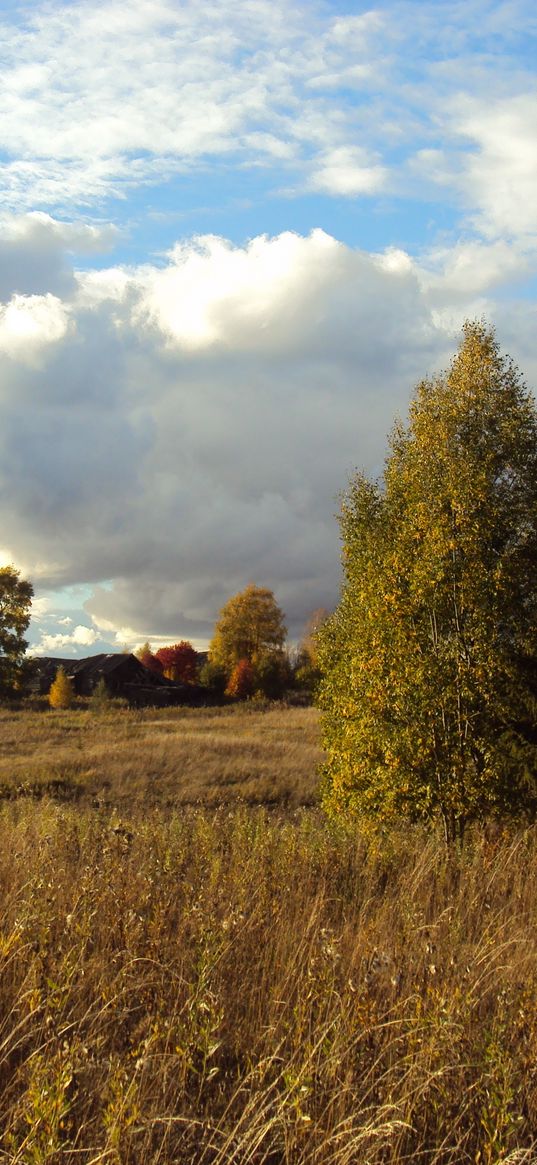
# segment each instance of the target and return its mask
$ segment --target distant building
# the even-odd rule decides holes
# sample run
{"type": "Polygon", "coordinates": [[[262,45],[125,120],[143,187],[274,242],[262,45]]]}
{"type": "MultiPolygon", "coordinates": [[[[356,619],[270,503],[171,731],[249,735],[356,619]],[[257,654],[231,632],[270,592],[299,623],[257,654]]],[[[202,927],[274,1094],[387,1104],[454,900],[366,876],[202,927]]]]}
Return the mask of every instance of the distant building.
{"type": "Polygon", "coordinates": [[[101,679],[105,682],[107,690],[111,696],[124,698],[132,705],[150,705],[193,704],[205,702],[206,692],[196,685],[189,685],[173,682],[150,671],[131,653],[102,653],[79,660],[45,657],[35,660],[35,668],[31,688],[34,693],[44,695],[48,693],[60,666],[71,679],[77,696],[91,696],[101,679]]]}

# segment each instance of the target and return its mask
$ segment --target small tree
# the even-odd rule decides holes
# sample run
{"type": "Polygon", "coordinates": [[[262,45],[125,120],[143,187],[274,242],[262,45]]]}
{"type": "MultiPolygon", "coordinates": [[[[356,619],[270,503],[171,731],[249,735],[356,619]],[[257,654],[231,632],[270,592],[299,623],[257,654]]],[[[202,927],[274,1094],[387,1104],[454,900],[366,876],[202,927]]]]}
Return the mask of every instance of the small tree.
{"type": "Polygon", "coordinates": [[[172,646],[160,648],[156,653],[156,658],[162,667],[164,676],[174,682],[195,683],[197,679],[198,663],[197,653],[190,642],[184,640],[172,646]]]}
{"type": "Polygon", "coordinates": [[[466,822],[492,812],[501,814],[534,813],[537,807],[537,419],[535,404],[511,361],[500,354],[493,332],[480,323],[466,324],[462,343],[448,373],[419,385],[411,405],[409,429],[396,426],[382,484],[357,476],[345,500],[342,515],[345,579],[341,603],[317,636],[323,676],[320,694],[327,759],[324,781],[325,805],[335,813],[354,811],[379,823],[400,818],[442,820],[447,841],[462,835],[466,822]]]}
{"type": "Polygon", "coordinates": [[[248,659],[242,659],[235,665],[225,690],[225,694],[230,697],[241,699],[246,699],[252,695],[255,688],[255,675],[253,666],[248,659]]]}
{"type": "Polygon", "coordinates": [[[218,698],[223,697],[228,680],[227,674],[224,668],[217,664],[212,663],[208,658],[199,671],[199,682],[213,697],[218,698]]]}
{"type": "Polygon", "coordinates": [[[57,709],[67,709],[72,705],[74,698],[74,692],[72,682],[70,678],[66,673],[63,667],[60,667],[56,673],[56,677],[51,686],[48,697],[50,706],[57,709]]]}
{"type": "Polygon", "coordinates": [[[289,661],[285,652],[271,654],[261,658],[253,670],[255,687],[256,692],[272,700],[280,699],[290,682],[290,670],[289,661]]]}
{"type": "Polygon", "coordinates": [[[163,668],[160,661],[152,651],[149,642],[146,641],[135,653],[136,657],[146,668],[155,674],[162,676],[163,674],[163,668]]]}
{"type": "Polygon", "coordinates": [[[105,712],[111,707],[111,697],[104,678],[102,675],[92,693],[90,701],[92,711],[99,713],[105,712]]]}
{"type": "Polygon", "coordinates": [[[295,686],[311,693],[315,692],[321,676],[318,658],[318,636],[322,627],[329,617],[329,611],[325,608],[317,608],[308,618],[302,638],[299,644],[294,666],[293,677],[295,686]]]}
{"type": "Polygon", "coordinates": [[[312,612],[307,620],[301,640],[299,644],[299,653],[302,658],[303,663],[308,663],[313,667],[317,667],[318,661],[318,645],[317,641],[320,630],[329,617],[330,613],[325,607],[319,607],[312,612]]]}

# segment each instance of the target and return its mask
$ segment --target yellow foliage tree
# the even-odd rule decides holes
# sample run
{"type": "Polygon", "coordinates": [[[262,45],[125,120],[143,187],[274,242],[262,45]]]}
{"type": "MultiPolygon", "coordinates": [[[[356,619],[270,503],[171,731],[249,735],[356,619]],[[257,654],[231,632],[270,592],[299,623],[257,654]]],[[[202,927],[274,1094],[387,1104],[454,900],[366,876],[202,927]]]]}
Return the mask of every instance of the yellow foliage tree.
{"type": "Polygon", "coordinates": [[[51,686],[48,697],[50,706],[57,709],[67,709],[72,705],[74,698],[74,694],[72,682],[70,678],[66,673],[63,667],[60,667],[57,672],[56,677],[51,686]]]}
{"type": "Polygon", "coordinates": [[[272,590],[249,584],[243,591],[229,599],[220,612],[209,650],[210,663],[222,667],[229,676],[240,661],[246,660],[255,667],[272,658],[282,657],[286,634],[283,613],[277,604],[272,590]]]}
{"type": "Polygon", "coordinates": [[[480,322],[467,324],[458,354],[446,374],[420,384],[411,403],[409,427],[396,426],[382,483],[358,475],[346,496],[342,516],[345,580],[340,606],[318,633],[319,655],[323,677],[320,694],[327,758],[324,789],[326,806],[336,813],[352,811],[381,824],[402,817],[430,820],[440,817],[449,842],[462,835],[466,822],[490,813],[535,815],[537,808],[537,410],[512,361],[501,355],[492,331],[480,322]]]}

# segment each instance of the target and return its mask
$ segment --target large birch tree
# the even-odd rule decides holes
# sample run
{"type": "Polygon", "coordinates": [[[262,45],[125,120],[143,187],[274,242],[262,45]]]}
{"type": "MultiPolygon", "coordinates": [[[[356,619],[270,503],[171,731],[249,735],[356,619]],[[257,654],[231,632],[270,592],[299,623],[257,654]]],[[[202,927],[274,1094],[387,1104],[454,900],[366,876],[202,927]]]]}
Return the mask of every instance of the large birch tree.
{"type": "Polygon", "coordinates": [[[418,385],[410,409],[409,426],[396,425],[381,483],[357,475],[345,497],[342,512],[344,583],[340,605],[318,635],[319,655],[323,676],[320,695],[327,760],[324,775],[324,803],[334,813],[353,811],[378,823],[400,818],[442,820],[447,840],[461,836],[468,821],[489,814],[534,814],[537,804],[537,416],[535,404],[511,360],[501,354],[492,329],[479,322],[465,324],[462,342],[448,372],[418,385]]]}

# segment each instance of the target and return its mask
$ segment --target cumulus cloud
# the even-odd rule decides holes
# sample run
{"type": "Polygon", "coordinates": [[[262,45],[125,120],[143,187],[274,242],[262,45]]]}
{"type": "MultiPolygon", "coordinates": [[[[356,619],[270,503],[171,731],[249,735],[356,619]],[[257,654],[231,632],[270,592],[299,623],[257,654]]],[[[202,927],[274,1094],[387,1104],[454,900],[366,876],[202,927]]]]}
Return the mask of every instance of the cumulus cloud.
{"type": "Polygon", "coordinates": [[[349,147],[339,147],[318,156],[310,182],[312,188],[334,194],[353,196],[378,192],[386,183],[387,172],[384,166],[372,164],[363,150],[349,147]]]}
{"type": "Polygon", "coordinates": [[[49,293],[43,296],[28,296],[14,295],[6,305],[0,305],[0,351],[15,360],[34,365],[38,361],[43,349],[56,343],[64,337],[68,327],[68,313],[60,300],[55,296],[49,293]]]}
{"type": "Polygon", "coordinates": [[[62,297],[69,296],[76,287],[68,252],[91,255],[107,251],[118,238],[118,230],[110,224],[93,225],[81,222],[59,221],[41,210],[32,212],[4,214],[0,219],[0,301],[9,300],[14,293],[26,296],[51,294],[62,297]]]}
{"type": "Polygon", "coordinates": [[[93,646],[98,638],[97,632],[92,628],[82,625],[77,625],[71,634],[51,634],[43,633],[39,644],[33,648],[34,654],[55,656],[59,652],[64,653],[69,650],[93,646]]]}
{"type": "MultiPolygon", "coordinates": [[[[495,315],[488,291],[510,251],[489,255],[489,278],[464,292],[464,270],[473,260],[461,247],[432,256],[427,267],[397,248],[372,255],[346,246],[321,230],[308,235],[261,236],[242,248],[211,236],[176,245],[161,265],[72,272],[73,291],[52,299],[56,318],[69,321],[53,341],[41,345],[39,362],[29,362],[23,349],[5,358],[0,397],[0,517],[4,543],[43,595],[48,588],[85,584],[87,628],[77,612],[74,626],[45,627],[39,650],[50,653],[106,643],[132,644],[149,637],[207,639],[222,602],[249,581],[273,587],[295,635],[310,610],[336,600],[339,570],[337,499],[357,465],[380,473],[387,434],[396,413],[404,414],[410,390],[423,375],[449,363],[463,318],[476,309],[495,315]]],[[[523,354],[526,374],[537,372],[530,342],[536,315],[530,304],[508,315],[510,352],[523,354]]],[[[24,301],[34,325],[40,314],[24,301]]]]}

